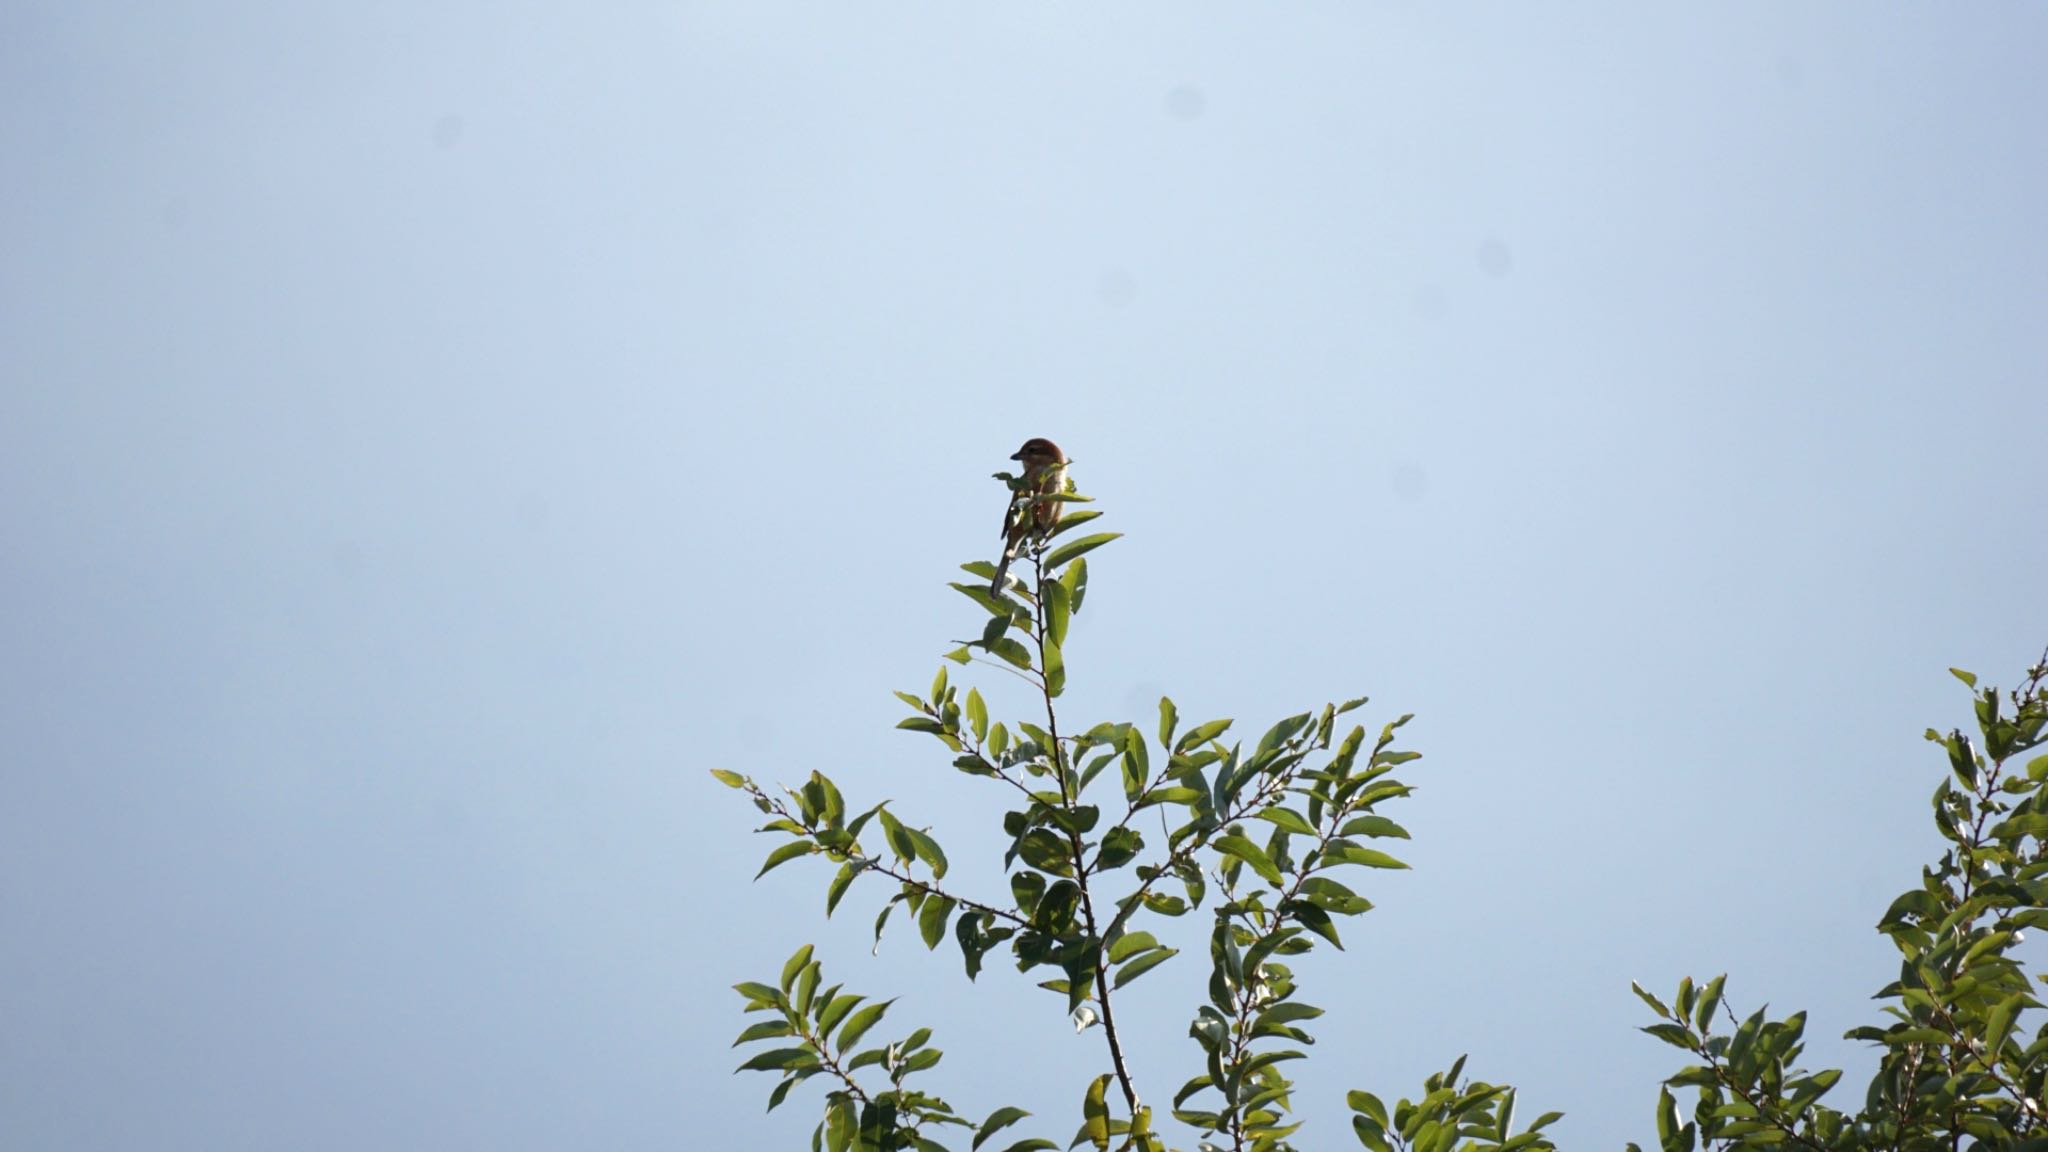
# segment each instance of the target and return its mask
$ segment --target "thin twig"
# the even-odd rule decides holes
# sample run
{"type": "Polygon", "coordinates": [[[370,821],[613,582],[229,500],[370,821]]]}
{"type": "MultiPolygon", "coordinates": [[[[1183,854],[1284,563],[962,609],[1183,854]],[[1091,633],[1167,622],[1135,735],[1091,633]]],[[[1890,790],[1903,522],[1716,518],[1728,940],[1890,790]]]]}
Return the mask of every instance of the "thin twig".
{"type": "MultiPolygon", "coordinates": [[[[1085,928],[1094,948],[1094,974],[1103,1027],[1115,1075],[1133,1121],[1139,1113],[1139,1097],[1128,1068],[1114,1015],[1104,939],[1098,930],[1081,833],[1070,829],[1068,835],[1085,928]]],[[[1051,740],[1054,772],[1067,810],[1072,813],[1078,802],[1078,781],[1074,779],[1066,763],[1058,731],[1056,710],[1048,681],[1041,686],[1051,740]]],[[[1035,600],[1035,637],[1041,670],[1046,666],[1046,620],[1042,593],[1035,600]]],[[[1046,578],[1043,563],[1043,539],[1030,552],[1036,586],[1042,589],[1046,578]]]]}

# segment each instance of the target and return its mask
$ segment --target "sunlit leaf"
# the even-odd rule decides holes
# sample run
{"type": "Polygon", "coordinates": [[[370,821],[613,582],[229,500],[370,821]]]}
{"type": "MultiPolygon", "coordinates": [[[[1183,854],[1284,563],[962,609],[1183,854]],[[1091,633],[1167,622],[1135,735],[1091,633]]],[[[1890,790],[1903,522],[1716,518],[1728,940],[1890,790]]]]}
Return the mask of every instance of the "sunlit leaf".
{"type": "Polygon", "coordinates": [[[816,852],[816,846],[809,841],[797,840],[780,846],[771,852],[756,875],[756,879],[782,864],[799,857],[816,852]]]}
{"type": "Polygon", "coordinates": [[[1122,533],[1098,533],[1067,542],[1051,551],[1043,560],[1043,567],[1049,570],[1056,569],[1088,552],[1120,537],[1122,533]]]}
{"type": "Polygon", "coordinates": [[[979,1149],[988,1138],[1002,1129],[1031,1114],[1027,1111],[1019,1108],[1006,1106],[996,1109],[979,1127],[971,1145],[971,1149],[979,1149]]]}
{"type": "Polygon", "coordinates": [[[893,1003],[894,999],[865,1006],[848,1019],[833,1042],[841,1051],[853,1048],[858,1042],[883,1016],[893,1003]]]}
{"type": "Polygon", "coordinates": [[[1116,970],[1114,987],[1120,989],[1158,965],[1178,954],[1178,950],[1167,947],[1159,947],[1139,955],[1116,970]]]}

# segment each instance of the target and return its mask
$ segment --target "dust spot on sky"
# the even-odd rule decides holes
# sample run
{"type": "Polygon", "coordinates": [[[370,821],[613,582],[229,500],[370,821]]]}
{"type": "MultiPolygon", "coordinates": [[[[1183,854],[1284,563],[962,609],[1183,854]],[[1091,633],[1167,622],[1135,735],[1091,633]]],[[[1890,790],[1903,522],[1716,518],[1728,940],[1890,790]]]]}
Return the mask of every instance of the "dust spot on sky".
{"type": "Polygon", "coordinates": [[[514,511],[517,521],[526,530],[537,533],[546,529],[551,517],[550,508],[546,498],[542,493],[529,491],[522,494],[516,499],[514,511]]]}
{"type": "Polygon", "coordinates": [[[1426,496],[1429,488],[1429,479],[1426,471],[1418,462],[1404,461],[1397,465],[1393,471],[1391,481],[1392,489],[1398,498],[1405,501],[1418,501],[1426,496]]]}
{"type": "Polygon", "coordinates": [[[1805,86],[1805,69],[1804,62],[1796,56],[1780,55],[1774,59],[1774,69],[1778,83],[1786,92],[1797,92],[1805,86]]]}
{"type": "Polygon", "coordinates": [[[1134,685],[1128,689],[1123,698],[1125,715],[1136,718],[1140,730],[1149,731],[1155,730],[1158,713],[1158,703],[1164,692],[1163,688],[1158,682],[1146,681],[1134,685]],[[1147,720],[1153,721],[1148,725],[1147,720]]]}
{"type": "Polygon", "coordinates": [[[1512,252],[1506,244],[1496,237],[1487,237],[1477,251],[1477,260],[1480,268],[1487,275],[1494,278],[1506,277],[1513,269],[1514,262],[1512,252]]]}
{"type": "Polygon", "coordinates": [[[453,836],[461,834],[465,829],[468,822],[468,812],[465,806],[459,802],[448,799],[441,799],[432,806],[431,822],[434,833],[443,836],[453,836]]]}
{"type": "Polygon", "coordinates": [[[453,150],[462,142],[466,127],[464,118],[458,115],[450,114],[440,117],[435,123],[432,130],[432,140],[436,148],[442,150],[453,150]]]}
{"type": "Polygon", "coordinates": [[[1193,121],[1203,116],[1206,110],[1206,95],[1201,88],[1191,85],[1182,85],[1173,89],[1168,95],[1166,101],[1167,112],[1174,118],[1183,121],[1193,121]]]}
{"type": "Polygon", "coordinates": [[[1124,308],[1134,302],[1136,293],[1135,281],[1130,273],[1120,268],[1111,268],[1098,275],[1096,286],[1097,294],[1102,303],[1112,308],[1124,308]]]}
{"type": "Polygon", "coordinates": [[[1423,284],[1416,288],[1411,298],[1410,305],[1414,313],[1424,321],[1435,322],[1442,320],[1448,313],[1448,302],[1442,290],[1434,284],[1423,284]]]}
{"type": "Polygon", "coordinates": [[[335,544],[331,552],[331,564],[336,574],[345,579],[353,579],[359,576],[363,569],[363,557],[362,548],[354,540],[344,540],[335,544]]]}

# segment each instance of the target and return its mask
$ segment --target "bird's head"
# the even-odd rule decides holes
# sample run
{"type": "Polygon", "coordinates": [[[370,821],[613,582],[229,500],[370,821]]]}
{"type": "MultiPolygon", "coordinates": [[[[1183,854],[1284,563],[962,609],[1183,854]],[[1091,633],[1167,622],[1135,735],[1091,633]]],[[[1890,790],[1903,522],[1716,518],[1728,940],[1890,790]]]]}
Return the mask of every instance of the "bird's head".
{"type": "Polygon", "coordinates": [[[1010,458],[1024,464],[1027,469],[1034,470],[1065,463],[1066,459],[1060,448],[1050,440],[1043,438],[1033,438],[1026,441],[1020,449],[1010,458]]]}

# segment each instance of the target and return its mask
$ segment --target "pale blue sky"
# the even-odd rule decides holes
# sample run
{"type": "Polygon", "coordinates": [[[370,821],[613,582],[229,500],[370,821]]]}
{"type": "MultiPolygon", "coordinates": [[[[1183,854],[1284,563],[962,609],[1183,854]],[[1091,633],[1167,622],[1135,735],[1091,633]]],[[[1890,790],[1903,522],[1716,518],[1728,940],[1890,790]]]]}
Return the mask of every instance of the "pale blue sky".
{"type": "MultiPolygon", "coordinates": [[[[1003,459],[1028,434],[1058,438],[1125,540],[1103,553],[1069,652],[1075,720],[1152,717],[1157,695],[1255,727],[1318,702],[1370,692],[1372,720],[1414,710],[1413,873],[1373,878],[1351,951],[1306,965],[1307,997],[1332,1009],[1299,1097],[1314,1147],[1347,1147],[1342,1088],[1400,1093],[1463,1051],[1578,1148],[1650,1139],[1655,1080],[1674,1067],[1626,986],[1730,970],[1733,1003],[1812,1010],[1815,1063],[1868,1060],[1838,1041],[1894,967],[1870,925],[1933,847],[1923,813],[1943,765],[1919,731],[1968,719],[1950,663],[2009,682],[2048,638],[2041,467],[2048,398],[2048,13],[2035,6],[1712,5],[138,4],[0,2],[0,1146],[28,1149],[801,1147],[816,1094],[761,1119],[769,1077],[731,1077],[739,981],[816,939],[833,978],[890,995],[950,1053],[931,1083],[967,1112],[1022,1103],[1064,1140],[1100,1048],[1001,962],[974,986],[903,932],[867,956],[872,890],[823,923],[821,866],[745,883],[769,845],[708,767],[796,781],[814,767],[938,832],[965,888],[994,889],[999,850],[974,851],[1001,802],[892,723],[978,612],[944,587],[956,562],[989,556],[1003,459]]],[[[1185,1031],[1200,975],[1189,959],[1132,989],[1140,1089],[1161,1104],[1196,1065],[1185,1031]]]]}

